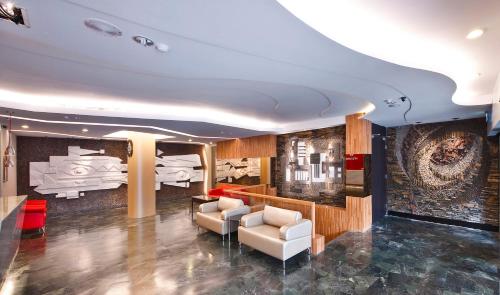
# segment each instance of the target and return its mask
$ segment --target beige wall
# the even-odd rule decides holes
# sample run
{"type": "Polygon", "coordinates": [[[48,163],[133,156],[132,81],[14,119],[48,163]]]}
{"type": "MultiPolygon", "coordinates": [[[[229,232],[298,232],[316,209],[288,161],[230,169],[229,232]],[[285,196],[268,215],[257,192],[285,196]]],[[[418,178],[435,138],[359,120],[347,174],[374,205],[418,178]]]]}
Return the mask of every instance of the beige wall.
{"type": "MultiPolygon", "coordinates": [[[[0,181],[0,188],[1,196],[12,196],[17,195],[17,159],[14,160],[15,166],[8,168],[8,182],[3,182],[3,155],[6,147],[8,143],[8,134],[7,129],[1,127],[0,134],[0,178],[2,181],[0,181]]],[[[17,151],[16,140],[16,136],[12,134],[12,144],[17,151]]]]}

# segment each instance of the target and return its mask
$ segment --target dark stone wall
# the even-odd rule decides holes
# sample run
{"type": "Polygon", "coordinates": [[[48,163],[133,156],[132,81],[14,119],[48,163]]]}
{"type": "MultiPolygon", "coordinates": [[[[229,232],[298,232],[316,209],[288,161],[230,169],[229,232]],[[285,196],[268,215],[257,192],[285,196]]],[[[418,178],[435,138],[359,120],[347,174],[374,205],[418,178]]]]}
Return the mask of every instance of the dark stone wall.
{"type": "MultiPolygon", "coordinates": [[[[102,210],[127,206],[128,199],[127,192],[127,185],[123,184],[117,189],[93,191],[86,191],[84,196],[75,199],[55,198],[55,195],[42,195],[34,191],[34,187],[29,187],[29,162],[45,162],[49,160],[49,156],[68,156],[68,146],[79,146],[84,149],[88,149],[97,150],[104,149],[106,156],[119,157],[125,165],[127,162],[127,146],[126,141],[97,140],[58,138],[34,137],[29,137],[17,136],[17,184],[18,194],[27,194],[30,199],[46,199],[48,204],[48,214],[51,216],[89,211],[102,210]]],[[[190,188],[184,188],[162,185],[160,191],[157,191],[157,203],[163,201],[178,197],[182,197],[203,194],[204,188],[204,182],[192,183],[190,188]]],[[[179,155],[195,153],[200,154],[204,164],[203,153],[203,147],[199,145],[168,143],[158,143],[156,148],[163,151],[165,155],[179,155]]]]}
{"type": "Polygon", "coordinates": [[[388,178],[387,182],[388,204],[388,210],[422,216],[461,221],[471,223],[498,226],[499,220],[499,183],[498,138],[487,138],[487,127],[484,118],[458,121],[388,128],[387,141],[387,162],[388,178]]]}
{"type": "Polygon", "coordinates": [[[59,138],[35,137],[29,137],[17,136],[17,188],[20,195],[27,194],[30,199],[47,199],[48,215],[50,216],[88,211],[123,207],[127,207],[127,185],[122,185],[117,189],[93,191],[86,191],[84,196],[76,199],[55,198],[55,195],[42,195],[34,191],[34,187],[29,187],[29,162],[47,162],[50,156],[68,156],[68,146],[79,146],[84,149],[88,149],[97,150],[104,149],[107,156],[119,157],[125,165],[127,162],[127,145],[125,141],[94,140],[59,138]]]}
{"type": "Polygon", "coordinates": [[[346,130],[345,125],[319,129],[280,135],[277,138],[277,153],[275,169],[272,173],[275,177],[275,182],[277,189],[278,196],[288,197],[313,201],[320,204],[326,204],[340,206],[345,206],[345,173],[344,169],[345,153],[345,136],[346,130]],[[286,182],[286,170],[289,160],[291,140],[296,139],[304,140],[307,146],[313,147],[315,153],[328,153],[329,146],[333,147],[336,160],[342,167],[342,179],[333,181],[314,183],[301,183],[297,181],[286,182]]]}

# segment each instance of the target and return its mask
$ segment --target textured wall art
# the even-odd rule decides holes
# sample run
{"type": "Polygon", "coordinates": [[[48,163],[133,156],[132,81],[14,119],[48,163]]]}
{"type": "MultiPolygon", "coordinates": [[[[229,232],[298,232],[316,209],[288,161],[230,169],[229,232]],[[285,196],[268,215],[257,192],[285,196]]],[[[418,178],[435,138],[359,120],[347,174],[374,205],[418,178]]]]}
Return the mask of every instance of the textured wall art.
{"type": "MultiPolygon", "coordinates": [[[[41,194],[56,194],[56,198],[74,199],[80,197],[80,192],[115,189],[127,183],[127,164],[122,164],[122,160],[117,157],[104,156],[105,150],[94,150],[82,149],[78,146],[68,146],[68,156],[49,156],[49,162],[29,162],[30,186],[35,186],[35,191],[41,194]]],[[[202,182],[204,178],[200,156],[196,154],[169,156],[160,156],[164,153],[158,149],[156,160],[156,190],[160,190],[161,184],[189,188],[191,182],[202,182]]]]}
{"type": "Polygon", "coordinates": [[[79,192],[98,190],[115,189],[127,182],[127,174],[122,172],[127,170],[126,164],[122,164],[122,160],[117,157],[103,156],[104,150],[94,150],[82,149],[77,146],[68,146],[68,156],[49,156],[49,162],[30,162],[30,186],[36,186],[35,191],[41,194],[56,194],[56,198],[65,198],[70,199],[79,197],[79,192]]]}
{"type": "Polygon", "coordinates": [[[499,205],[498,188],[499,183],[498,170],[498,143],[496,139],[486,138],[486,124],[483,119],[473,119],[460,121],[389,128],[387,141],[388,147],[387,155],[388,175],[388,210],[393,211],[497,226],[499,205]]]}
{"type": "Polygon", "coordinates": [[[157,151],[156,164],[156,190],[160,190],[161,183],[168,185],[189,188],[191,182],[204,182],[204,171],[202,165],[200,156],[197,154],[180,155],[170,156],[160,156],[164,152],[158,149],[157,151]]]}
{"type": "Polygon", "coordinates": [[[279,195],[289,197],[314,201],[318,203],[345,206],[344,166],[345,142],[345,126],[334,127],[287,134],[278,136],[278,154],[276,168],[276,183],[279,195]]]}
{"type": "Polygon", "coordinates": [[[216,161],[216,178],[217,182],[221,182],[230,183],[250,185],[251,184],[258,184],[260,181],[260,158],[244,158],[240,159],[225,159],[216,161]]]}

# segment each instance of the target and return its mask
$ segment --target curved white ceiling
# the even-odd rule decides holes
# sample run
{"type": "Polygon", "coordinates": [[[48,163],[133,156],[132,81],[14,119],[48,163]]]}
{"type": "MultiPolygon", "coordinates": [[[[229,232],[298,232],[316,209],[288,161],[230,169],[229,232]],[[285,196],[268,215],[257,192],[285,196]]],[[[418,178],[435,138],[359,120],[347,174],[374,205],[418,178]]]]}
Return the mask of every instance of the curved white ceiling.
{"type": "Polygon", "coordinates": [[[277,0],[285,7],[307,24],[329,38],[359,52],[397,64],[441,73],[453,79],[458,86],[452,98],[455,103],[463,105],[472,105],[491,104],[493,99],[493,89],[496,78],[500,71],[500,60],[498,56],[500,49],[500,1],[496,0],[473,1],[465,0],[422,0],[418,1],[408,0],[377,0],[373,1],[353,0],[348,1],[338,0],[277,0]],[[466,39],[467,34],[474,29],[485,29],[485,35],[475,41],[466,39]]]}
{"type": "Polygon", "coordinates": [[[278,133],[330,126],[342,123],[346,114],[376,109],[368,116],[376,123],[387,126],[411,123],[448,120],[453,117],[467,118],[480,115],[485,107],[464,107],[453,104],[450,99],[456,88],[456,83],[442,74],[400,66],[353,51],[323,36],[300,21],[275,1],[261,0],[248,1],[238,0],[180,0],[120,1],[119,10],[115,1],[90,0],[86,1],[68,0],[39,1],[15,0],[17,5],[26,8],[32,27],[26,28],[7,23],[0,25],[0,107],[29,111],[31,117],[39,112],[52,113],[44,116],[55,120],[63,114],[89,115],[97,118],[112,117],[114,121],[127,122],[149,119],[162,128],[176,130],[182,120],[193,127],[181,126],[191,134],[200,137],[218,134],[221,125],[234,127],[232,137],[247,136],[249,130],[278,133]],[[123,36],[114,38],[90,30],[82,24],[86,18],[97,18],[116,24],[123,32],[123,36]],[[145,48],[131,41],[134,35],[143,35],[155,41],[168,44],[170,51],[162,54],[153,48],[145,48]],[[384,99],[397,99],[402,96],[412,97],[413,107],[406,122],[402,117],[407,107],[403,102],[399,108],[387,108],[384,99]]]}

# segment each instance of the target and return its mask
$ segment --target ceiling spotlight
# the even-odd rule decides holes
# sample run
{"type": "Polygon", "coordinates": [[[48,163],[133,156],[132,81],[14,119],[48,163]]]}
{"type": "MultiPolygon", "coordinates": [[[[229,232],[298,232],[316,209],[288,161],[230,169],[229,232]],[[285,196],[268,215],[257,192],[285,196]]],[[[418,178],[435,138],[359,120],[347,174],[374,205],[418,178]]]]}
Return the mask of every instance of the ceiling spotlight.
{"type": "Polygon", "coordinates": [[[141,36],[135,36],[131,38],[137,43],[144,46],[145,47],[150,47],[154,45],[154,41],[151,40],[151,39],[141,36]]]}
{"type": "Polygon", "coordinates": [[[103,20],[91,18],[90,19],[86,19],[84,22],[85,26],[95,31],[109,36],[116,37],[122,36],[122,32],[120,28],[113,24],[103,20]]]}
{"type": "Polygon", "coordinates": [[[209,142],[210,145],[214,144],[212,143],[214,142],[209,142]]]}
{"type": "Polygon", "coordinates": [[[484,34],[484,30],[482,29],[474,29],[467,34],[466,38],[470,40],[476,39],[480,37],[484,34]]]}
{"type": "Polygon", "coordinates": [[[88,132],[88,129],[87,128],[83,128],[82,131],[84,133],[88,132]]]}
{"type": "Polygon", "coordinates": [[[24,25],[25,23],[24,21],[22,9],[15,7],[15,6],[12,2],[8,1],[3,1],[1,2],[0,3],[0,19],[5,19],[14,22],[15,24],[19,24],[24,25]]]}
{"type": "Polygon", "coordinates": [[[29,129],[29,125],[25,124],[20,127],[24,129],[29,129]]]}
{"type": "Polygon", "coordinates": [[[192,141],[191,137],[190,139],[188,139],[189,142],[193,142],[192,141]]]}

